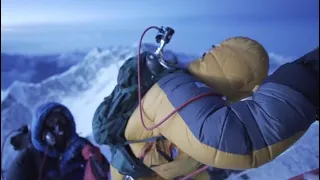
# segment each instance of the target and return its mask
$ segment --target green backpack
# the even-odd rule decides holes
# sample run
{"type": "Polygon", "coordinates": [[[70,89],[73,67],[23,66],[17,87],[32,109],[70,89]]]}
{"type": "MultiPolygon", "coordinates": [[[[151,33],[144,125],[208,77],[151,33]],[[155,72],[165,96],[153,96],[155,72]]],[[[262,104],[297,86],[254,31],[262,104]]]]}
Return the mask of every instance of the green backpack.
{"type": "MultiPolygon", "coordinates": [[[[127,60],[122,66],[119,71],[117,82],[117,84],[111,94],[107,97],[104,100],[98,107],[95,112],[93,119],[93,134],[96,142],[101,145],[107,145],[110,147],[111,159],[109,163],[121,174],[136,178],[148,177],[152,175],[153,171],[143,163],[143,161],[135,157],[128,145],[132,143],[147,142],[151,142],[165,139],[162,136],[146,139],[139,141],[127,141],[124,134],[127,123],[131,115],[138,105],[138,87],[137,57],[134,57],[127,60]]],[[[156,75],[152,74],[148,67],[146,57],[148,53],[142,53],[140,62],[141,72],[141,93],[143,97],[150,88],[161,78],[173,72],[180,71],[177,69],[163,69],[162,72],[156,75]]],[[[172,159],[164,154],[164,155],[168,161],[172,161],[172,159]]]]}

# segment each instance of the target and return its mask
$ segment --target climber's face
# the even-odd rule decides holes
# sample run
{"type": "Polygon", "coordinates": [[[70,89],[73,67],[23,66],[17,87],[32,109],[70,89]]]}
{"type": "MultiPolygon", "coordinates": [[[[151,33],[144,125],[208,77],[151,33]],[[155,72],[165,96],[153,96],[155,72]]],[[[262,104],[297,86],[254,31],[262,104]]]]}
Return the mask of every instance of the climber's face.
{"type": "Polygon", "coordinates": [[[68,124],[68,120],[59,109],[53,109],[48,115],[46,118],[45,122],[44,133],[44,139],[45,137],[47,143],[54,147],[56,149],[60,151],[64,151],[67,145],[69,138],[70,137],[68,132],[67,131],[68,124]],[[52,134],[48,138],[48,133],[52,134]]]}

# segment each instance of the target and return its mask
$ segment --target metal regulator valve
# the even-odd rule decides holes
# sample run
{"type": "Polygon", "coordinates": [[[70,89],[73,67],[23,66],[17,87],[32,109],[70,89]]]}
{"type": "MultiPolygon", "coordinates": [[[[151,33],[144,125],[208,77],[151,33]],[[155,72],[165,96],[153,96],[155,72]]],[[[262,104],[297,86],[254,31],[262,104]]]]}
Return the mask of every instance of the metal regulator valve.
{"type": "Polygon", "coordinates": [[[162,28],[158,28],[158,32],[155,38],[157,43],[159,44],[159,45],[155,52],[151,53],[151,52],[147,54],[146,59],[147,65],[149,68],[152,74],[157,74],[161,73],[164,69],[173,69],[177,63],[177,59],[175,57],[171,59],[169,59],[164,55],[163,50],[165,46],[169,43],[175,31],[172,28],[168,27],[165,28],[161,27],[162,28]]]}

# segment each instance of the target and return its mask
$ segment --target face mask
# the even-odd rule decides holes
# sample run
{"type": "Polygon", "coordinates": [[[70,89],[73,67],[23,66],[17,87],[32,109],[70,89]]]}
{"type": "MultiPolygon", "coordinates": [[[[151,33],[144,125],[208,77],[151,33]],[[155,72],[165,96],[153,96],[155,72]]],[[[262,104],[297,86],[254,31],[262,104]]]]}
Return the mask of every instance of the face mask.
{"type": "Polygon", "coordinates": [[[67,128],[67,123],[68,121],[66,117],[60,112],[59,113],[55,112],[51,112],[46,118],[45,122],[44,133],[44,138],[46,142],[47,143],[54,148],[63,152],[66,147],[68,139],[67,128]]]}

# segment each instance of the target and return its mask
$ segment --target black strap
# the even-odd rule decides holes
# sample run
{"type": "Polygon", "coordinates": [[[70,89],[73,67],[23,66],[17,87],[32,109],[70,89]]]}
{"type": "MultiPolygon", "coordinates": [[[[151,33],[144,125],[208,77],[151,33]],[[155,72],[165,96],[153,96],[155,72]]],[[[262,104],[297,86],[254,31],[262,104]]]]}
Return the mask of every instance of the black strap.
{"type": "Polygon", "coordinates": [[[99,162],[95,155],[94,155],[89,158],[91,159],[89,159],[92,171],[92,172],[94,176],[97,180],[108,180],[108,175],[107,171],[104,170],[109,168],[109,164],[103,164],[99,162]]]}
{"type": "MultiPolygon", "coordinates": [[[[127,141],[123,144],[126,145],[135,143],[148,142],[153,142],[167,139],[163,136],[156,136],[154,137],[148,138],[141,140],[135,140],[127,141]]],[[[158,143],[156,143],[156,148],[157,152],[169,162],[172,162],[174,159],[163,151],[161,150],[158,143]]]]}
{"type": "Polygon", "coordinates": [[[160,144],[156,143],[156,149],[161,156],[165,158],[168,162],[172,162],[174,159],[166,153],[160,149],[159,145],[160,144]]]}
{"type": "Polygon", "coordinates": [[[163,140],[166,138],[163,136],[157,136],[153,137],[140,140],[133,140],[127,141],[123,144],[126,145],[135,143],[148,142],[154,142],[158,140],[163,140]]]}

